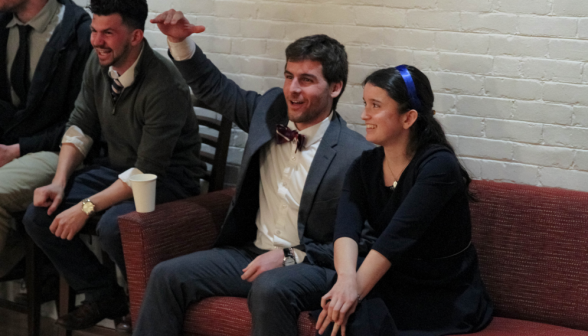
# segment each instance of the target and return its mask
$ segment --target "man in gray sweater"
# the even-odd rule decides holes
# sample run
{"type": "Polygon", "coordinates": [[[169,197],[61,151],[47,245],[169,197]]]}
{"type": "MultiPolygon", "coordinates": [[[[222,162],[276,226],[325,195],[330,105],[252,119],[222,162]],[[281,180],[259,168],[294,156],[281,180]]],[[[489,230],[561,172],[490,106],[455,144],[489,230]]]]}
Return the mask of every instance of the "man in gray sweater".
{"type": "Polygon", "coordinates": [[[203,176],[206,168],[199,158],[200,142],[197,120],[192,110],[189,89],[176,68],[162,56],[152,50],[143,37],[144,24],[148,12],[146,0],[91,0],[90,8],[94,15],[91,26],[91,43],[95,50],[86,66],[82,87],[64,135],[56,174],[51,184],[35,190],[34,203],[28,208],[24,221],[26,229],[35,242],[48,256],[75,291],[86,294],[86,301],[74,311],[58,319],[57,323],[68,329],[85,329],[105,318],[117,318],[128,313],[127,299],[111,271],[100,264],[94,255],[78,237],[78,233],[94,213],[103,213],[97,227],[101,246],[125,275],[125,264],[117,220],[118,216],[135,210],[129,178],[136,173],[149,173],[158,175],[156,202],[161,203],[199,194],[199,178],[203,176]],[[89,167],[76,173],[75,168],[81,163],[94,141],[99,141],[102,136],[108,146],[109,164],[89,167]]]}

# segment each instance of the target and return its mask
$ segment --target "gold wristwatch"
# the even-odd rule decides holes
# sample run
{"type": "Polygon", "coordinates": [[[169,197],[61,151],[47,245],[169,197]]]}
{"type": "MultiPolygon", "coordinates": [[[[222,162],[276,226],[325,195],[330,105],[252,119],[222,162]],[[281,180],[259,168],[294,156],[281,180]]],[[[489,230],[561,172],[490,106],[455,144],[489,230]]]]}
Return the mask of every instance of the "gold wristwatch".
{"type": "Polygon", "coordinates": [[[82,211],[88,215],[88,216],[92,216],[95,212],[95,204],[88,198],[83,200],[82,201],[82,211]]]}

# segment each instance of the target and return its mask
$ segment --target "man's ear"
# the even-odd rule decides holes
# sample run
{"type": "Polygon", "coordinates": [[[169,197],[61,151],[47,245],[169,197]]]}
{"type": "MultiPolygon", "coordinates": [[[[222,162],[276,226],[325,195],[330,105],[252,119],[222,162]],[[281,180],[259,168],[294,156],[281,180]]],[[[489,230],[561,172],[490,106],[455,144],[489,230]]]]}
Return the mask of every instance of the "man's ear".
{"type": "Polygon", "coordinates": [[[404,114],[403,117],[403,128],[405,129],[409,129],[416,121],[418,117],[418,113],[416,110],[412,109],[404,114]]]}
{"type": "Polygon", "coordinates": [[[342,82],[332,83],[330,86],[330,94],[333,99],[339,96],[341,93],[343,86],[343,82],[341,81],[342,82]]]}
{"type": "Polygon", "coordinates": [[[132,33],[131,40],[131,44],[132,46],[136,46],[140,44],[142,42],[144,35],[144,34],[143,30],[139,29],[135,29],[132,33]]]}

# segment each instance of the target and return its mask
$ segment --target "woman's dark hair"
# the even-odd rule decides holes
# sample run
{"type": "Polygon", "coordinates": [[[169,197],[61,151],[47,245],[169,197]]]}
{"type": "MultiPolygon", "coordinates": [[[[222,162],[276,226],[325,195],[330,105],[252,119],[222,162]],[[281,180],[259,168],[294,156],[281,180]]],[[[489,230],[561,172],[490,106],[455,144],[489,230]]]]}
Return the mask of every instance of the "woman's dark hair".
{"type": "Polygon", "coordinates": [[[332,109],[335,110],[337,103],[345,88],[348,75],[348,65],[347,54],[343,45],[336,40],[326,35],[320,34],[300,38],[289,45],[286,49],[286,62],[297,62],[307,60],[321,62],[323,75],[328,84],[343,82],[341,92],[337,97],[333,99],[333,104],[332,109]]]}
{"type": "Polygon", "coordinates": [[[131,29],[139,29],[144,31],[145,24],[148,14],[148,6],[146,0],[91,0],[88,7],[93,14],[104,16],[112,15],[116,13],[120,15],[124,24],[131,29]]]}
{"type": "MultiPolygon", "coordinates": [[[[363,85],[370,84],[385,90],[391,99],[397,102],[400,114],[406,113],[412,109],[414,109],[418,112],[418,116],[415,122],[410,128],[409,153],[414,154],[430,145],[436,144],[441,145],[447,148],[455,155],[455,151],[449,142],[448,142],[442,127],[434,117],[433,102],[434,104],[434,95],[429,81],[425,74],[415,67],[411,66],[406,66],[414,83],[417,97],[421,104],[416,108],[411,105],[410,97],[405,80],[399,70],[393,67],[375,71],[364,80],[363,85]]],[[[459,163],[461,172],[467,189],[471,181],[471,178],[463,166],[459,163]]],[[[468,190],[468,197],[475,201],[475,196],[468,190]]]]}

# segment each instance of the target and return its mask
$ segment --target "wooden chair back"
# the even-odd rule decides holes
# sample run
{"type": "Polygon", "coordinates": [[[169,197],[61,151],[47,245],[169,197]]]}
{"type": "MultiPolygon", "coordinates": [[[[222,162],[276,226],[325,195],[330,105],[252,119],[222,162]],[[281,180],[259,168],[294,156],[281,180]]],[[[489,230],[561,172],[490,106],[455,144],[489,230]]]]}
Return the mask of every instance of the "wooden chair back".
{"type": "Polygon", "coordinates": [[[200,153],[201,159],[212,168],[207,170],[206,176],[203,178],[209,183],[208,190],[210,192],[223,189],[226,169],[226,165],[232,127],[232,121],[215,112],[206,109],[207,113],[205,115],[197,113],[197,117],[201,130],[200,134],[203,146],[200,153]],[[207,151],[210,147],[214,148],[214,154],[207,151]],[[214,131],[211,132],[203,130],[202,126],[214,131]]]}

